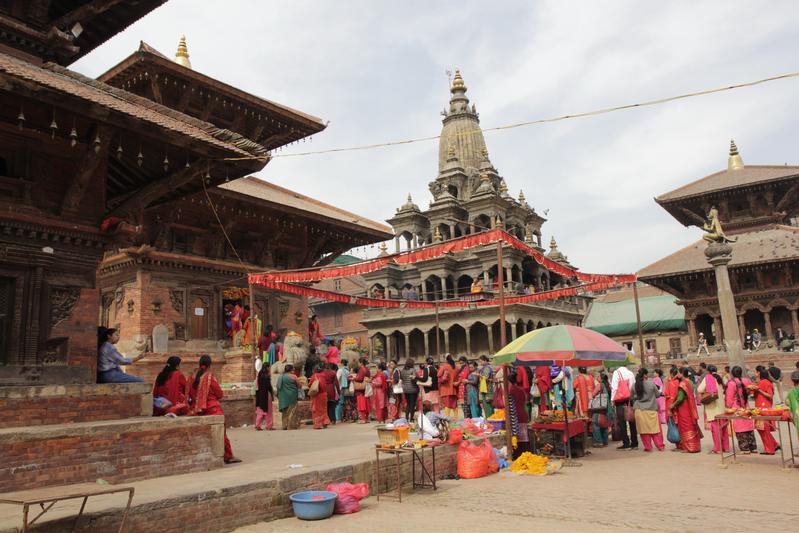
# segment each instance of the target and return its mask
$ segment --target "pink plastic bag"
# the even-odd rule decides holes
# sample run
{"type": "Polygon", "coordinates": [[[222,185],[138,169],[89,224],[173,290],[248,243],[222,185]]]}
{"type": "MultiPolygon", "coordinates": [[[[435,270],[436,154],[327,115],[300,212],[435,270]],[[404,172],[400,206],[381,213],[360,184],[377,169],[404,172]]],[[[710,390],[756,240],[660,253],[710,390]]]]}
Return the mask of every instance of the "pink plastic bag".
{"type": "Polygon", "coordinates": [[[493,449],[489,441],[486,439],[479,444],[472,441],[463,441],[460,445],[457,454],[457,468],[458,476],[463,479],[471,479],[483,477],[498,470],[496,458],[493,453],[493,449]]]}
{"type": "Polygon", "coordinates": [[[470,419],[466,419],[463,424],[463,429],[473,435],[480,437],[484,436],[486,431],[470,419]]]}
{"type": "Polygon", "coordinates": [[[339,484],[331,484],[327,486],[326,490],[337,494],[334,510],[334,514],[346,514],[358,512],[360,511],[359,501],[369,495],[369,489],[368,484],[359,484],[341,483],[339,484]]]}
{"type": "Polygon", "coordinates": [[[448,444],[455,445],[460,444],[463,439],[463,430],[458,428],[453,428],[449,433],[448,444]]]}

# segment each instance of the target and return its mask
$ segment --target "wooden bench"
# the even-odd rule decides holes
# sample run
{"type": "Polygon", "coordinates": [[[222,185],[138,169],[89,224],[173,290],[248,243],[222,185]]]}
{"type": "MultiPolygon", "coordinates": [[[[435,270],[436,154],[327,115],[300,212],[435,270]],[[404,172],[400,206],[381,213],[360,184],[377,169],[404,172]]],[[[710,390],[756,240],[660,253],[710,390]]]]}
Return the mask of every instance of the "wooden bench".
{"type": "Polygon", "coordinates": [[[72,531],[76,530],[78,522],[84,510],[89,497],[94,496],[124,492],[128,492],[127,503],[118,532],[122,532],[129,512],[134,493],[134,487],[128,486],[103,485],[87,483],[64,486],[57,486],[19,491],[0,494],[0,504],[22,505],[23,511],[22,533],[27,533],[29,528],[43,515],[49,511],[57,502],[72,499],[83,499],[79,512],[74,521],[72,531]],[[28,521],[30,507],[37,505],[42,509],[32,520],[28,521]]]}

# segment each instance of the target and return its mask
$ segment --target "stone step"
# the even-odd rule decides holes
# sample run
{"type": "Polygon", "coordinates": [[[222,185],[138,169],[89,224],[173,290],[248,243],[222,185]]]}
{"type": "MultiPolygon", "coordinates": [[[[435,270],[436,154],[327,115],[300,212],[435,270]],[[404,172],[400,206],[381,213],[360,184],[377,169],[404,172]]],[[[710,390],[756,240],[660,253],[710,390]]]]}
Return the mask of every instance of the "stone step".
{"type": "Polygon", "coordinates": [[[97,384],[0,387],[0,428],[7,428],[108,420],[118,420],[136,417],[152,415],[152,385],[145,383],[126,383],[124,384],[97,384]]]}
{"type": "Polygon", "coordinates": [[[94,482],[99,478],[112,484],[208,470],[223,466],[224,432],[224,417],[217,416],[167,418],[150,416],[120,420],[84,422],[0,429],[0,455],[2,462],[0,473],[0,493],[54,485],[94,482]]]}

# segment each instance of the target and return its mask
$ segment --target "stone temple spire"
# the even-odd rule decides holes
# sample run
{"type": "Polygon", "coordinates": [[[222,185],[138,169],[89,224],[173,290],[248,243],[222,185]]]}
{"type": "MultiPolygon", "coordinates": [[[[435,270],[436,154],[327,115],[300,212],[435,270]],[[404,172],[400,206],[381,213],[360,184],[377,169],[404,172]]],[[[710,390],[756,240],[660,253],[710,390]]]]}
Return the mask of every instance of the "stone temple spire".
{"type": "Polygon", "coordinates": [[[454,147],[455,155],[463,168],[469,173],[470,169],[479,170],[483,159],[483,152],[486,148],[484,137],[480,128],[479,119],[474,106],[470,106],[470,101],[466,95],[467,87],[460,71],[456,70],[450,89],[451,97],[449,107],[444,113],[443,126],[439,142],[439,172],[443,171],[450,156],[449,145],[454,147]]]}
{"type": "Polygon", "coordinates": [[[735,140],[731,140],[730,145],[729,157],[728,162],[728,170],[735,170],[739,169],[744,168],[744,163],[742,158],[739,153],[736,145],[734,141],[735,140]]]}
{"type": "Polygon", "coordinates": [[[174,61],[179,64],[190,69],[192,68],[186,43],[186,39],[185,35],[181,35],[174,61]]]}

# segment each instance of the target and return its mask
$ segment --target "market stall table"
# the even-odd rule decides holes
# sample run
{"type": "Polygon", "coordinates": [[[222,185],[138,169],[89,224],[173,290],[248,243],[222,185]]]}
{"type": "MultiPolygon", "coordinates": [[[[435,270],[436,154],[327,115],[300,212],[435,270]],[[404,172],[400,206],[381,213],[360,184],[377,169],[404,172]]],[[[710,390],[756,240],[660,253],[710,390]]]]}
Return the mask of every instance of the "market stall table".
{"type": "Polygon", "coordinates": [[[779,416],[764,416],[760,415],[742,416],[731,414],[724,414],[722,415],[716,415],[716,419],[727,421],[732,445],[732,453],[725,454],[722,449],[721,457],[722,465],[729,458],[736,462],[737,457],[735,447],[735,435],[733,425],[734,420],[773,421],[777,427],[781,460],[781,465],[784,469],[789,465],[796,467],[792,437],[792,430],[790,426],[792,422],[791,418],[786,419],[779,416]],[[783,434],[781,428],[781,421],[788,425],[787,432],[789,440],[790,451],[790,455],[788,459],[785,458],[783,439],[783,434]]]}
{"type": "Polygon", "coordinates": [[[27,490],[0,494],[0,504],[6,504],[21,505],[23,513],[21,532],[25,533],[39,518],[50,510],[57,502],[72,499],[83,499],[79,512],[74,521],[72,531],[76,530],[79,519],[82,515],[89,497],[122,492],[128,492],[127,502],[118,531],[123,532],[134,493],[134,486],[116,486],[85,483],[66,486],[58,486],[27,490]],[[32,520],[28,521],[30,507],[37,505],[42,509],[32,520]]]}
{"type": "Polygon", "coordinates": [[[435,446],[427,446],[420,448],[391,448],[376,446],[376,472],[377,502],[380,498],[380,455],[385,454],[394,455],[396,460],[395,466],[397,474],[397,491],[400,504],[401,502],[402,486],[401,467],[401,459],[402,455],[411,455],[412,476],[413,488],[431,488],[437,491],[436,480],[436,467],[435,446]],[[429,471],[424,462],[424,449],[430,449],[432,457],[432,469],[429,471]],[[421,477],[418,483],[416,479],[416,462],[418,461],[421,467],[421,477]]]}
{"type": "MultiPolygon", "coordinates": [[[[538,436],[535,431],[547,431],[558,432],[562,434],[564,444],[570,439],[582,434],[583,451],[587,451],[587,419],[573,419],[568,421],[568,432],[567,425],[563,422],[554,422],[538,423],[534,422],[530,424],[533,453],[538,453],[538,436]]],[[[564,449],[564,457],[565,455],[565,447],[564,449]]]]}

